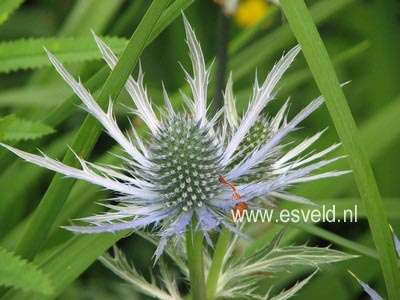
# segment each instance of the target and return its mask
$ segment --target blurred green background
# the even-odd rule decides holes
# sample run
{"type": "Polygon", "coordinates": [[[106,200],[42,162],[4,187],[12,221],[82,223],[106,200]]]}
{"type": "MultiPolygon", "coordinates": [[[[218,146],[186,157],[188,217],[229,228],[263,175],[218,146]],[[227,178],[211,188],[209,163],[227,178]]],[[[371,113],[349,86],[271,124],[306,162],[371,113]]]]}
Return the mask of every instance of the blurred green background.
{"type": "MultiPolygon", "coordinates": [[[[332,59],[341,82],[351,81],[344,90],[358,125],[378,182],[390,223],[400,233],[400,154],[400,1],[346,0],[320,0],[307,2],[318,25],[320,33],[332,59]]],[[[43,119],[72,93],[51,67],[29,68],[9,65],[9,41],[29,40],[44,37],[72,37],[91,37],[90,28],[102,36],[130,37],[149,5],[149,1],[97,0],[34,0],[25,2],[0,26],[0,117],[12,114],[20,118],[35,121],[43,119]]],[[[282,53],[294,46],[295,40],[279,9],[270,4],[258,6],[262,13],[240,9],[257,27],[249,39],[237,47],[238,41],[252,30],[241,25],[239,13],[227,17],[227,28],[222,32],[228,40],[227,72],[232,71],[238,108],[243,111],[247,106],[256,69],[260,80],[264,79],[267,72],[282,53]],[[266,18],[257,24],[257,15],[269,14],[266,18]]],[[[0,245],[13,249],[30,215],[45,192],[53,173],[17,160],[0,169],[0,245]]],[[[184,84],[184,74],[178,63],[189,66],[182,19],[178,17],[145,51],[141,58],[147,87],[154,103],[162,103],[161,80],[173,97],[175,107],[180,107],[181,100],[178,91],[184,84]]],[[[345,270],[350,269],[384,295],[384,284],[377,260],[365,256],[353,260],[323,268],[295,299],[367,299],[355,281],[345,270]]],[[[58,299],[147,299],[133,291],[99,263],[95,263],[77,280],[65,290],[58,299]]],[[[291,116],[320,94],[301,54],[283,80],[278,98],[266,109],[274,114],[290,94],[291,97],[291,116]]],[[[222,42],[218,24],[221,20],[221,8],[211,0],[194,1],[185,12],[200,40],[207,62],[215,57],[222,42]]],[[[351,174],[340,178],[328,179],[292,189],[318,203],[337,203],[347,208],[360,203],[357,190],[351,174]]],[[[82,109],[77,109],[50,134],[28,142],[53,157],[62,158],[86,115],[82,109]]],[[[68,210],[59,226],[74,218],[91,214],[100,209],[95,202],[108,197],[108,192],[80,181],[75,187],[66,205],[68,210]]],[[[318,150],[339,140],[324,106],[303,123],[304,128],[293,135],[296,140],[329,127],[317,146],[318,150]]],[[[140,271],[148,275],[154,247],[136,235],[118,242],[140,271]]],[[[320,227],[361,244],[373,247],[368,225],[362,213],[357,224],[321,224],[320,227]]],[[[65,66],[84,82],[104,65],[97,54],[79,61],[77,53],[65,66]]],[[[266,290],[273,284],[276,289],[288,287],[310,270],[299,270],[260,281],[260,289],[266,290]]],[[[323,246],[330,245],[329,241],[298,228],[291,228],[285,242],[323,246]]],[[[91,157],[92,161],[110,161],[114,158],[106,154],[114,144],[110,138],[102,134],[91,157]]],[[[279,226],[268,224],[250,225],[249,232],[258,243],[268,240],[279,226]]],[[[44,258],[47,250],[71,238],[72,234],[61,229],[54,229],[41,254],[44,258]]],[[[123,126],[127,126],[126,111],[122,105],[117,105],[118,121],[123,126]]],[[[330,168],[341,169],[349,168],[344,161],[330,168]]],[[[122,92],[120,102],[128,104],[130,99],[122,92]]],[[[335,248],[352,252],[344,247],[333,244],[335,248]]],[[[243,241],[243,248],[253,246],[243,241]]],[[[215,89],[215,76],[210,84],[215,89]]],[[[141,123],[136,121],[137,128],[142,129],[141,123]]],[[[283,207],[294,207],[283,203],[283,207]]]]}

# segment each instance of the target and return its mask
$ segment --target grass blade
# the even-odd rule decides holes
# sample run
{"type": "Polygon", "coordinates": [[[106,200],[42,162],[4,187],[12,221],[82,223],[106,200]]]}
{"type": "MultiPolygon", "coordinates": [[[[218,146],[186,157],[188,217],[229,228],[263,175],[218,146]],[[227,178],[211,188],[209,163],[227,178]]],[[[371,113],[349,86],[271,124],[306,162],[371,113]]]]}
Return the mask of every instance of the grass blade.
{"type": "Polygon", "coordinates": [[[362,202],[366,210],[372,235],[378,252],[389,299],[400,299],[400,273],[397,263],[397,258],[384,209],[375,179],[354,120],[338,80],[332,64],[312,18],[304,2],[300,0],[296,1],[282,0],[280,3],[294,34],[302,47],[304,55],[309,65],[319,89],[326,100],[326,104],[349,160],[361,197],[362,202]]]}

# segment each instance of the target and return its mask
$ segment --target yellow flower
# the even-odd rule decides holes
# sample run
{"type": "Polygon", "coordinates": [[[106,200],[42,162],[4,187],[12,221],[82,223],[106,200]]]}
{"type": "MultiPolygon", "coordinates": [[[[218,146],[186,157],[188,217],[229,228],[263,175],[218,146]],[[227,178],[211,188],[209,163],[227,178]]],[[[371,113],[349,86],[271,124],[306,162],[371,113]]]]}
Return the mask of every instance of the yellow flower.
{"type": "MultiPolygon", "coordinates": [[[[255,24],[260,20],[267,14],[270,9],[270,6],[266,0],[242,0],[238,6],[234,16],[236,22],[240,27],[245,28],[249,27],[255,24]]],[[[265,24],[268,25],[270,24],[265,24]]]]}

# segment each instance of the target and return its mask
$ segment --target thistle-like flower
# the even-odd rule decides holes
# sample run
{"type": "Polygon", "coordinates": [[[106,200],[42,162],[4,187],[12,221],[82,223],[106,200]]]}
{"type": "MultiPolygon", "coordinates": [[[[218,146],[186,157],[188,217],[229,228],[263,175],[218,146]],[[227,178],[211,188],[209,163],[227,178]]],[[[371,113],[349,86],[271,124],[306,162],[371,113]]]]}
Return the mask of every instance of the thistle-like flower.
{"type": "MultiPolygon", "coordinates": [[[[223,224],[232,231],[236,231],[228,214],[239,203],[250,205],[262,196],[304,203],[312,203],[306,199],[289,193],[285,190],[292,184],[340,175],[346,172],[327,172],[313,176],[312,172],[338,159],[319,160],[325,155],[336,148],[338,143],[318,153],[304,153],[323,133],[318,133],[287,151],[288,141],[282,142],[300,123],[323,103],[322,97],[315,99],[291,120],[287,120],[288,101],[274,117],[263,117],[262,111],[275,96],[274,88],[301,49],[295,46],[277,62],[261,86],[256,79],[248,108],[242,117],[237,115],[232,88],[232,77],[230,77],[224,94],[225,106],[212,117],[208,117],[207,92],[211,69],[206,67],[201,48],[193,30],[184,16],[187,42],[194,75],[185,72],[193,96],[181,94],[188,109],[181,112],[175,112],[164,88],[165,109],[160,109],[160,116],[156,115],[143,83],[143,74],[140,69],[137,79],[130,77],[125,86],[136,107],[132,112],[143,120],[149,131],[149,140],[142,140],[132,127],[133,136],[127,136],[119,128],[113,114],[113,104],[111,99],[107,112],[103,111],[83,85],[74,79],[54,56],[48,52],[49,58],[57,71],[82,101],[87,111],[99,121],[108,133],[126,152],[119,166],[104,166],[88,162],[76,155],[83,168],[78,169],[63,164],[45,155],[40,156],[24,152],[7,145],[2,145],[27,161],[77,179],[84,180],[111,190],[117,194],[118,205],[110,204],[104,205],[110,210],[102,214],[81,219],[92,226],[68,226],[69,230],[81,233],[115,232],[121,230],[143,228],[153,224],[159,229],[155,232],[162,239],[155,255],[158,259],[169,238],[181,236],[191,224],[194,214],[198,219],[196,230],[202,231],[207,239],[209,231],[217,229],[223,224]]],[[[98,37],[94,36],[103,57],[111,69],[117,64],[117,56],[98,37]]]]}

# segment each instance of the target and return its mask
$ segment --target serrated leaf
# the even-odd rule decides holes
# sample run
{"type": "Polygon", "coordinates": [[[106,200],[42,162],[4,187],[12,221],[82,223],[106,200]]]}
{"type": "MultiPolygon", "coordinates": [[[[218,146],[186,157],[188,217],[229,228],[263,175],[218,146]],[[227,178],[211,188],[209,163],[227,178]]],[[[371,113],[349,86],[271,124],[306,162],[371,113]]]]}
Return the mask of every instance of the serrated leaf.
{"type": "Polygon", "coordinates": [[[108,254],[105,254],[99,258],[100,262],[119,277],[130,284],[134,289],[144,294],[157,299],[168,300],[180,300],[182,299],[178,293],[175,281],[169,275],[168,271],[164,270],[165,266],[161,265],[161,273],[163,277],[163,282],[167,289],[165,290],[159,287],[153,276],[150,282],[145,279],[136,269],[134,266],[129,263],[123,253],[115,246],[113,247],[114,257],[113,257],[108,254]]]}
{"type": "Polygon", "coordinates": [[[293,286],[287,290],[283,291],[277,295],[271,298],[270,300],[285,300],[289,299],[294,296],[295,296],[297,292],[301,290],[310,280],[316,273],[316,271],[309,276],[301,281],[297,283],[293,286]]]}
{"type": "Polygon", "coordinates": [[[289,225],[285,225],[279,232],[277,232],[274,236],[265,246],[258,250],[254,252],[252,256],[248,258],[248,260],[254,262],[254,261],[258,261],[260,259],[268,253],[269,253],[274,249],[278,247],[284,235],[287,231],[289,225]]]}
{"type": "Polygon", "coordinates": [[[13,120],[15,117],[14,115],[10,115],[2,118],[0,118],[0,140],[4,139],[3,138],[5,133],[11,124],[13,120]]]}
{"type": "Polygon", "coordinates": [[[0,247],[0,286],[3,286],[17,288],[27,291],[32,291],[37,292],[41,294],[52,294],[52,287],[48,278],[44,273],[33,264],[22,259],[10,252],[0,247]]]}
{"type": "Polygon", "coordinates": [[[32,139],[36,139],[49,134],[53,133],[55,130],[51,127],[47,125],[40,122],[34,122],[27,120],[17,118],[13,118],[8,126],[4,132],[3,140],[11,140],[15,141],[32,139]]]}
{"type": "MultiPolygon", "coordinates": [[[[273,242],[275,246],[272,249],[268,247],[259,250],[264,251],[264,255],[257,253],[258,260],[253,260],[251,256],[237,261],[233,261],[227,266],[225,271],[221,275],[218,283],[217,296],[236,299],[238,291],[242,292],[246,291],[247,294],[251,294],[256,286],[257,279],[261,273],[263,277],[267,274],[273,275],[279,272],[288,272],[292,267],[299,266],[308,266],[314,268],[318,268],[322,265],[341,261],[357,257],[356,256],[332,249],[328,248],[323,248],[303,246],[288,246],[280,248],[274,243],[279,240],[280,233],[273,242]]],[[[281,295],[289,295],[291,292],[285,293],[281,295]]]]}
{"type": "MultiPolygon", "coordinates": [[[[44,47],[56,56],[62,63],[66,63],[82,61],[89,61],[101,58],[100,53],[92,36],[85,37],[51,38],[23,39],[0,43],[0,72],[7,73],[13,71],[40,68],[46,66],[50,66],[51,64],[43,48],[44,47]]],[[[123,38],[113,37],[104,37],[103,39],[114,51],[118,53],[122,51],[126,45],[127,40],[123,38]]]]}
{"type": "Polygon", "coordinates": [[[21,4],[22,4],[24,0],[3,0],[1,1],[0,2],[0,24],[4,23],[14,11],[18,9],[21,4]]]}
{"type": "Polygon", "coordinates": [[[318,267],[322,264],[327,264],[341,261],[353,258],[357,257],[356,256],[332,249],[328,248],[324,248],[303,246],[287,246],[280,248],[276,248],[271,251],[262,257],[260,256],[258,261],[248,260],[243,260],[237,267],[239,274],[247,276],[255,272],[278,272],[284,270],[286,270],[292,266],[301,265],[314,267],[318,267]]]}

